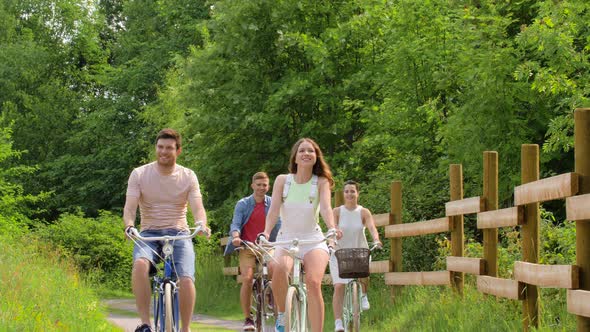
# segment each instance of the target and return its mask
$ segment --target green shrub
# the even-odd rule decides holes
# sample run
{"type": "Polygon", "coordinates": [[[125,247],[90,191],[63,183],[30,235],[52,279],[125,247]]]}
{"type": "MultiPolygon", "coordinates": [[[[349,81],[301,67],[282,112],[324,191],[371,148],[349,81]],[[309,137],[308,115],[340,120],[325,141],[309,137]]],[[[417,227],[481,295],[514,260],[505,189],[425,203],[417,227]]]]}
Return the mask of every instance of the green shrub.
{"type": "MultiPolygon", "coordinates": [[[[13,150],[11,136],[12,132],[11,127],[2,127],[0,130],[0,236],[12,236],[21,234],[24,230],[31,222],[27,216],[31,215],[32,210],[30,206],[48,198],[49,193],[41,193],[37,195],[26,194],[22,186],[15,181],[20,177],[28,176],[35,171],[34,167],[15,165],[22,155],[22,152],[13,150]]],[[[0,123],[2,119],[2,115],[0,113],[0,123]]]]}
{"type": "Polygon", "coordinates": [[[541,246],[540,263],[545,264],[575,264],[576,258],[576,232],[575,223],[570,221],[564,221],[560,222],[556,221],[552,212],[542,210],[540,228],[541,246]]]}
{"type": "MultiPolygon", "coordinates": [[[[575,256],[576,240],[575,223],[567,221],[557,221],[552,213],[541,208],[540,213],[540,252],[539,263],[552,265],[559,264],[575,264],[575,256]]],[[[575,316],[567,312],[566,294],[564,289],[540,288],[540,301],[541,313],[540,322],[541,330],[548,329],[556,329],[569,330],[575,327],[575,316]]],[[[500,228],[499,233],[498,258],[498,273],[501,278],[513,279],[513,270],[514,262],[522,259],[522,241],[518,228],[500,228]]],[[[442,237],[438,242],[438,253],[435,265],[436,269],[446,269],[446,257],[450,255],[450,241],[442,237]]],[[[465,246],[465,257],[483,257],[483,247],[481,243],[469,238],[465,246]]],[[[475,288],[475,279],[468,275],[465,277],[466,283],[470,285],[469,289],[475,288]]]]}
{"type": "Polygon", "coordinates": [[[102,211],[98,218],[86,218],[80,215],[66,214],[62,215],[56,223],[40,228],[37,232],[41,238],[49,241],[69,253],[80,268],[86,272],[91,272],[95,279],[104,286],[111,288],[127,290],[130,288],[130,276],[132,265],[132,243],[126,240],[122,228],[121,217],[108,212],[102,211]]]}

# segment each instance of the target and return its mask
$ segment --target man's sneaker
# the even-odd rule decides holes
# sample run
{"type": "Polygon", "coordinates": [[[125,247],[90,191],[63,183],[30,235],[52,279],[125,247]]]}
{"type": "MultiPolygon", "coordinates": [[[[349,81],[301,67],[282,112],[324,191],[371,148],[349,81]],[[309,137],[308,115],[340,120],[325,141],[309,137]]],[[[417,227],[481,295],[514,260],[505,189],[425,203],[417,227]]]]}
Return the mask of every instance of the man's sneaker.
{"type": "Polygon", "coordinates": [[[361,298],[361,308],[364,312],[365,311],[370,309],[370,304],[369,302],[366,294],[363,294],[361,298]]]}
{"type": "Polygon", "coordinates": [[[285,324],[284,319],[285,321],[284,313],[278,313],[277,317],[275,321],[275,332],[285,332],[285,324]]]}
{"type": "Polygon", "coordinates": [[[135,329],[135,332],[153,332],[153,331],[150,326],[151,325],[145,324],[143,324],[139,326],[135,329]]]}
{"type": "Polygon", "coordinates": [[[249,317],[245,319],[243,326],[243,331],[256,331],[256,328],[253,320],[251,320],[253,319],[249,317]]]}
{"type": "Polygon", "coordinates": [[[342,320],[340,319],[336,319],[335,322],[335,332],[343,332],[345,331],[342,320]]]}

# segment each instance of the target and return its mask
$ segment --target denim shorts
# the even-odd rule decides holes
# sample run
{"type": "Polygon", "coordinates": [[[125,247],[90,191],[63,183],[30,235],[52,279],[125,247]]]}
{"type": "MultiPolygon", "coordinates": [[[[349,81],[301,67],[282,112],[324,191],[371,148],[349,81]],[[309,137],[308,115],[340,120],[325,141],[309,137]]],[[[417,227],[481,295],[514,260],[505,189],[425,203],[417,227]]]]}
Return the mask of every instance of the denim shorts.
{"type": "MultiPolygon", "coordinates": [[[[195,268],[195,254],[192,240],[188,239],[184,240],[177,240],[173,242],[173,270],[177,277],[190,277],[194,282],[195,268]]],[[[162,251],[163,241],[144,242],[138,239],[134,245],[133,256],[134,262],[139,259],[144,258],[148,260],[155,266],[163,257],[162,251]]],[[[148,230],[140,232],[140,235],[144,237],[151,237],[184,235],[188,235],[189,231],[181,231],[174,229],[164,229],[162,230],[148,230]]]]}

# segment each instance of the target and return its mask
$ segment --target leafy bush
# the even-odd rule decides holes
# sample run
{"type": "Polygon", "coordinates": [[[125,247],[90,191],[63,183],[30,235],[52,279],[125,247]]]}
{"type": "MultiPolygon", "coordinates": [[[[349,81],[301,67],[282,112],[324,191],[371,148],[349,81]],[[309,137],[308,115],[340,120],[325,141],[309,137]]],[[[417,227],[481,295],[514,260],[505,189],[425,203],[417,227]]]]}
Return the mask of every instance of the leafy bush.
{"type": "Polygon", "coordinates": [[[117,289],[129,289],[130,276],[132,265],[132,243],[125,240],[120,217],[109,212],[102,211],[98,218],[86,218],[81,215],[69,214],[62,215],[56,223],[43,227],[38,230],[40,237],[47,240],[70,253],[75,262],[84,271],[92,272],[98,282],[105,286],[117,289]]]}
{"type": "MultiPolygon", "coordinates": [[[[540,251],[539,264],[575,264],[576,235],[575,228],[575,223],[567,221],[557,222],[553,214],[545,209],[541,209],[540,228],[540,251]]],[[[512,279],[514,261],[522,260],[522,241],[519,230],[515,228],[499,228],[498,263],[499,267],[498,272],[500,277],[512,279]]],[[[436,241],[438,246],[435,267],[438,269],[446,269],[446,257],[451,255],[450,242],[447,238],[442,238],[436,241]]],[[[468,237],[465,247],[465,257],[483,257],[483,244],[468,237]]]]}
{"type": "Polygon", "coordinates": [[[29,205],[48,198],[48,193],[42,193],[38,195],[25,194],[22,185],[16,183],[13,180],[19,177],[31,174],[35,169],[30,167],[15,165],[15,161],[20,158],[22,152],[13,150],[11,136],[12,131],[10,127],[0,128],[0,235],[5,236],[16,235],[23,232],[24,228],[31,222],[27,216],[31,213],[29,205]]]}
{"type": "Polygon", "coordinates": [[[540,234],[541,240],[541,248],[540,263],[545,264],[575,264],[576,258],[576,232],[575,223],[570,221],[564,221],[560,222],[556,221],[553,213],[542,209],[541,214],[540,234]]]}

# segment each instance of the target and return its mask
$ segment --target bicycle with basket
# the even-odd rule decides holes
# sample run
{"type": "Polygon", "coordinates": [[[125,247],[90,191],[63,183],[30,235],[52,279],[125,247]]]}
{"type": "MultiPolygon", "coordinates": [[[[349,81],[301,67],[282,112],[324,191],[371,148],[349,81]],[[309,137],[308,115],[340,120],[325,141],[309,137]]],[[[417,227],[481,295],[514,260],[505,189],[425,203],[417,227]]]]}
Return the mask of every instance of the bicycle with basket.
{"type": "Polygon", "coordinates": [[[378,242],[371,246],[371,249],[365,248],[348,248],[338,249],[335,253],[337,260],[340,278],[351,279],[345,287],[342,318],[346,332],[351,331],[358,332],[360,329],[361,305],[362,287],[359,279],[368,277],[370,273],[371,252],[380,247],[378,242]]]}

